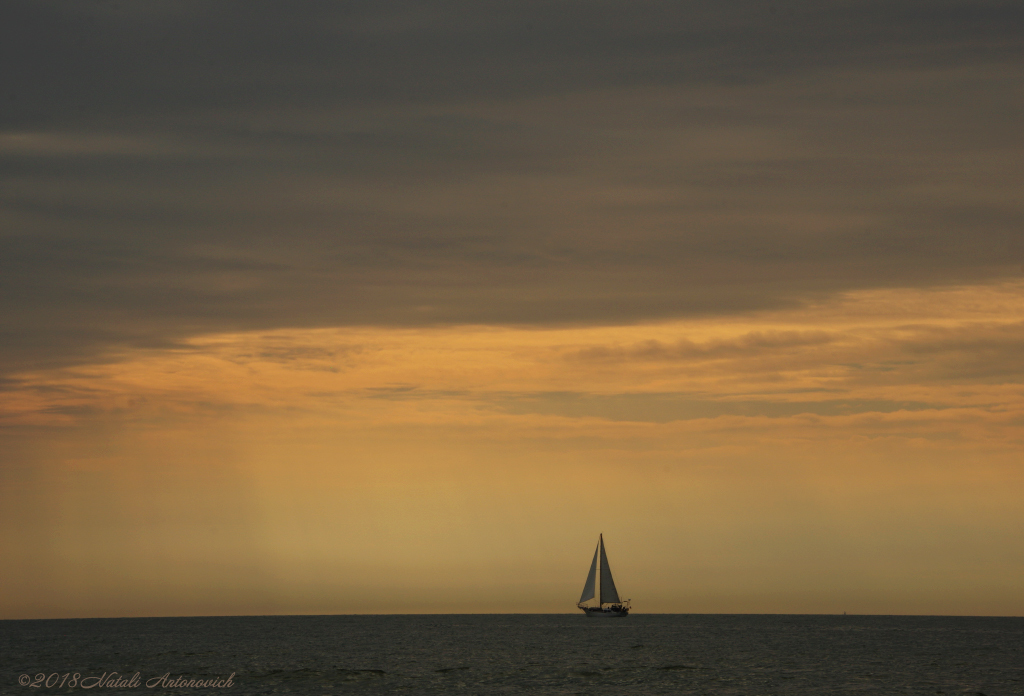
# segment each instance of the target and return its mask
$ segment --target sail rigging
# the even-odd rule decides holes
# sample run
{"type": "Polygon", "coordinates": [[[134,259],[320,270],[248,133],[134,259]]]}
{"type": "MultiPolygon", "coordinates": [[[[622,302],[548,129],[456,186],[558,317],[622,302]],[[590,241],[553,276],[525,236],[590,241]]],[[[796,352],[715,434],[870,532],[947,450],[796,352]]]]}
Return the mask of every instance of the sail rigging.
{"type": "Polygon", "coordinates": [[[606,604],[621,604],[610,569],[603,541],[603,535],[600,535],[598,543],[581,597],[578,604],[599,596],[599,606],[606,604]]]}

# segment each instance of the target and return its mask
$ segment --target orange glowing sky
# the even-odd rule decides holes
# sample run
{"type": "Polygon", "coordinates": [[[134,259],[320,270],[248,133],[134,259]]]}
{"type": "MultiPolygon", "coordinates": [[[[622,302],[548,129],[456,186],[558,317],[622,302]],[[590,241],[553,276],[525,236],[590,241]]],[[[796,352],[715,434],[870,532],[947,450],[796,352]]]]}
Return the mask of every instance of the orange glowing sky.
{"type": "Polygon", "coordinates": [[[581,583],[595,530],[606,531],[620,587],[648,611],[1020,613],[1019,576],[1024,560],[1014,553],[1022,519],[1020,454],[1024,405],[1017,348],[1024,333],[1018,309],[1024,290],[1020,282],[997,286],[854,293],[802,309],[624,326],[535,329],[500,327],[286,329],[200,336],[176,348],[137,350],[98,363],[22,374],[2,413],[28,467],[13,473],[21,494],[5,505],[8,614],[27,615],[318,612],[564,611],[581,583]]]}
{"type": "Polygon", "coordinates": [[[1019,6],[1007,2],[783,4],[657,2],[494,5],[295,4],[290,10],[225,3],[9,3],[0,12],[11,98],[0,115],[0,594],[0,618],[248,614],[574,611],[599,532],[604,534],[618,587],[639,612],[1024,614],[1024,465],[1024,189],[1019,6]]]}

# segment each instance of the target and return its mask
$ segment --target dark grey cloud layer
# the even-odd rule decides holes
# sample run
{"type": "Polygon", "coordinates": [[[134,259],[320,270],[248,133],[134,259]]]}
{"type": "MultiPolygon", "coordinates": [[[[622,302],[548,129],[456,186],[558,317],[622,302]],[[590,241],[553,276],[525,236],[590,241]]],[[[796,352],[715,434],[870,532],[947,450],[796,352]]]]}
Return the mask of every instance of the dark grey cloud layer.
{"type": "Polygon", "coordinates": [[[198,332],[282,326],[456,322],[617,322],[778,306],[858,287],[984,282],[1022,273],[1021,91],[1024,7],[1015,2],[694,3],[690,2],[343,3],[30,1],[5,2],[0,14],[0,356],[7,371],[88,358],[123,344],[164,344],[198,332]]]}
{"type": "Polygon", "coordinates": [[[143,4],[101,0],[18,0],[6,3],[3,41],[5,62],[16,70],[9,92],[14,119],[63,121],[67,109],[104,115],[212,107],[263,107],[268,104],[337,105],[370,100],[402,104],[414,99],[432,101],[485,96],[499,97],[638,84],[675,84],[681,81],[749,81],[813,66],[868,65],[962,65],[966,59],[1018,57],[1023,11],[1019,3],[974,1],[814,2],[692,1],[576,2],[543,0],[519,2],[219,2],[154,0],[143,4]]]}

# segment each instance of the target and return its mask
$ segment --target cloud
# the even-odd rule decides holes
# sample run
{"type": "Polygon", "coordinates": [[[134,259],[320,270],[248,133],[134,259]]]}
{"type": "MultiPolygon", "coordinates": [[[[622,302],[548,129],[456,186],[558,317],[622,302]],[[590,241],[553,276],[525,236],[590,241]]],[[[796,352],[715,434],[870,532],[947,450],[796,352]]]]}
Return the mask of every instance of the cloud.
{"type": "Polygon", "coordinates": [[[950,290],[877,290],[854,293],[816,306],[733,317],[707,317],[637,325],[593,327],[362,327],[282,330],[201,336],[173,346],[131,350],[100,364],[26,372],[4,384],[1,417],[6,426],[80,426],[93,420],[239,422],[278,417],[296,427],[327,422],[343,433],[425,427],[502,440],[509,437],[613,440],[652,437],[652,442],[692,435],[702,447],[862,438],[951,439],[987,447],[1019,441],[1021,363],[1024,329],[1015,310],[1021,283],[950,290]],[[909,311],[917,321],[904,324],[901,310],[909,311]]]}
{"type": "Polygon", "coordinates": [[[3,42],[11,58],[22,56],[13,115],[31,119],[37,108],[65,103],[85,112],[124,114],[126,105],[133,111],[183,110],[200,105],[248,107],[261,102],[335,104],[369,100],[397,103],[561,92],[599,87],[689,81],[747,81],[773,74],[854,63],[958,65],[978,57],[1011,55],[1018,50],[1020,7],[1013,2],[855,2],[825,7],[805,2],[776,3],[736,2],[718,4],[653,1],[629,3],[527,2],[504,6],[457,1],[420,6],[406,2],[356,3],[295,2],[286,9],[268,2],[246,2],[157,4],[144,11],[106,7],[101,3],[9,2],[3,42]]]}
{"type": "Polygon", "coordinates": [[[0,30],[7,93],[0,128],[0,371],[87,362],[128,347],[182,345],[194,335],[287,327],[489,325],[606,325],[800,306],[852,289],[990,282],[1021,274],[1020,129],[1007,100],[1020,80],[1019,6],[1013,3],[726,4],[645,2],[616,4],[342,3],[160,3],[125,10],[101,3],[15,2],[6,4],[0,30]]]}
{"type": "Polygon", "coordinates": [[[708,341],[700,344],[683,338],[668,345],[656,340],[649,340],[626,348],[601,346],[579,350],[577,357],[582,360],[685,360],[747,357],[807,346],[818,346],[832,342],[836,338],[823,331],[755,331],[734,339],[708,341]]]}

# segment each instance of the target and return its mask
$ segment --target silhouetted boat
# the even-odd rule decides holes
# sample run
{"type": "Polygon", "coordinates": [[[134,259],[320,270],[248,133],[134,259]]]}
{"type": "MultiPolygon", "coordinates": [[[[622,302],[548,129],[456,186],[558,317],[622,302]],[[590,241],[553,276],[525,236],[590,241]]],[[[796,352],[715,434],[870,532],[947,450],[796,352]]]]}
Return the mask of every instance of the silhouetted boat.
{"type": "Polygon", "coordinates": [[[599,541],[582,594],[577,606],[589,617],[626,617],[630,609],[630,599],[624,602],[620,600],[612,577],[603,542],[603,535],[599,535],[599,541]],[[583,603],[596,597],[600,598],[598,605],[587,605],[583,603]],[[595,585],[598,580],[599,576],[599,594],[595,590],[595,585]]]}

